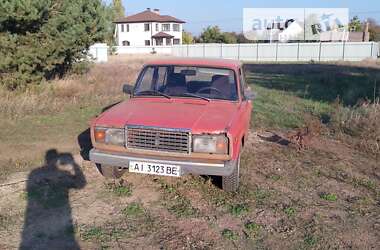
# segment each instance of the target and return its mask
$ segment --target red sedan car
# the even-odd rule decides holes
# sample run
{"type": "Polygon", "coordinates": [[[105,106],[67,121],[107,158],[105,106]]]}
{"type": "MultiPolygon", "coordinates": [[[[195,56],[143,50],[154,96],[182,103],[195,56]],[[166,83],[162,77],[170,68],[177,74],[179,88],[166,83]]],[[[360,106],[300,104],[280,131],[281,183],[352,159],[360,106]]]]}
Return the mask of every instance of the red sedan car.
{"type": "Polygon", "coordinates": [[[245,83],[241,62],[232,60],[190,59],[163,59],[150,62],[143,67],[135,85],[124,85],[123,91],[130,95],[129,99],[113,107],[94,119],[91,125],[91,136],[94,147],[90,153],[90,160],[98,165],[101,173],[106,177],[119,178],[126,171],[143,174],[151,174],[177,177],[189,174],[222,176],[222,188],[227,191],[234,191],[238,188],[239,182],[240,154],[248,133],[252,108],[251,101],[253,94],[245,83]]]}

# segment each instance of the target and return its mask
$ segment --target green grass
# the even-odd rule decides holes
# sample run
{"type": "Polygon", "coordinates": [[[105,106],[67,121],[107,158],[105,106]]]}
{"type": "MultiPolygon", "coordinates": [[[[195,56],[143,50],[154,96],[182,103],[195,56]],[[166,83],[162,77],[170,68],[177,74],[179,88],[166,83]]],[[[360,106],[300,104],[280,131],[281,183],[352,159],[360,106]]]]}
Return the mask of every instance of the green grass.
{"type": "Polygon", "coordinates": [[[264,205],[269,198],[270,200],[271,194],[270,192],[271,191],[259,188],[258,188],[254,191],[253,192],[253,196],[255,200],[258,205],[264,205]]]}
{"type": "Polygon", "coordinates": [[[122,183],[123,184],[108,183],[107,185],[106,183],[106,188],[112,193],[118,197],[129,196],[133,195],[132,194],[132,187],[130,184],[126,184],[122,183]]]}
{"type": "Polygon", "coordinates": [[[306,247],[308,248],[312,248],[313,247],[317,244],[318,240],[314,235],[308,234],[304,237],[304,242],[306,247]]]}
{"type": "Polygon", "coordinates": [[[92,240],[96,239],[94,240],[104,241],[107,236],[107,232],[101,227],[99,227],[93,226],[95,227],[91,227],[84,230],[85,231],[81,233],[81,238],[86,241],[92,240]]]}
{"type": "Polygon", "coordinates": [[[248,213],[249,209],[249,208],[248,204],[235,204],[237,205],[232,205],[229,210],[232,215],[238,217],[244,214],[248,213]]]}
{"type": "Polygon", "coordinates": [[[122,212],[125,216],[130,217],[137,217],[144,214],[144,209],[141,204],[137,203],[130,203],[132,204],[128,204],[128,206],[122,210],[122,212]]]}
{"type": "Polygon", "coordinates": [[[295,208],[291,207],[286,207],[284,210],[285,213],[289,218],[294,216],[296,212],[295,208]]]}
{"type": "Polygon", "coordinates": [[[199,210],[193,207],[190,200],[187,198],[173,185],[168,184],[161,180],[160,185],[161,183],[161,190],[163,190],[162,203],[167,209],[170,213],[174,214],[177,218],[184,217],[197,217],[199,214],[199,210]]]}
{"type": "Polygon", "coordinates": [[[248,237],[255,237],[259,234],[262,227],[262,226],[254,222],[250,222],[252,221],[248,222],[244,225],[244,227],[247,233],[248,237]]]}
{"type": "Polygon", "coordinates": [[[320,198],[324,200],[334,202],[338,200],[336,199],[338,199],[336,194],[328,193],[321,193],[320,196],[320,198]]]}
{"type": "Polygon", "coordinates": [[[224,229],[221,233],[224,238],[228,240],[234,241],[238,240],[239,236],[238,234],[230,229],[226,229],[228,228],[224,229]]]}

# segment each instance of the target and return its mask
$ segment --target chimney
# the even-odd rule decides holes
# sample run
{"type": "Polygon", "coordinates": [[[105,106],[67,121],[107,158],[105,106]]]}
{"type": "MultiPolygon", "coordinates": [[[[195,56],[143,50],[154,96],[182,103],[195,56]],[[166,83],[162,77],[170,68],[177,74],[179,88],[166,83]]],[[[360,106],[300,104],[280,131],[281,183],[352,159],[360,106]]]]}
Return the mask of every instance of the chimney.
{"type": "Polygon", "coordinates": [[[155,8],[153,11],[155,13],[159,15],[160,15],[160,9],[155,8]]]}

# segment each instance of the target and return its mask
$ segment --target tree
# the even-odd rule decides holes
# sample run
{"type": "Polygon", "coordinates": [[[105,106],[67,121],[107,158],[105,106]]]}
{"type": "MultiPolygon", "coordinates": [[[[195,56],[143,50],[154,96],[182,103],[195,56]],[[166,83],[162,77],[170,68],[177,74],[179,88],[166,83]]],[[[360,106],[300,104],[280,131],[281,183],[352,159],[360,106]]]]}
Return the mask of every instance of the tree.
{"type": "Polygon", "coordinates": [[[350,21],[349,26],[349,31],[353,32],[357,32],[362,31],[362,24],[358,16],[354,16],[350,21]]]}
{"type": "Polygon", "coordinates": [[[113,0],[113,3],[114,17],[117,19],[121,18],[125,16],[125,9],[123,5],[121,0],[113,0]]]}
{"type": "Polygon", "coordinates": [[[184,31],[182,33],[183,40],[183,44],[190,44],[194,43],[194,39],[191,33],[184,31]]]}
{"type": "Polygon", "coordinates": [[[235,33],[233,32],[222,32],[218,26],[210,26],[205,29],[204,29],[199,38],[198,41],[202,43],[235,43],[237,42],[237,38],[235,33]]]}
{"type": "Polygon", "coordinates": [[[200,36],[200,39],[199,39],[201,43],[222,43],[224,42],[224,38],[220,29],[218,26],[214,26],[212,27],[210,26],[203,30],[203,31],[200,36]]]}
{"type": "Polygon", "coordinates": [[[68,0],[62,1],[40,0],[3,0],[0,6],[0,56],[0,84],[12,89],[32,83],[38,83],[43,79],[51,79],[55,77],[62,77],[67,71],[71,69],[74,63],[86,59],[89,46],[104,39],[107,31],[107,25],[105,7],[100,0],[68,0]]]}
{"type": "Polygon", "coordinates": [[[229,44],[233,44],[237,43],[237,36],[235,32],[225,32],[222,34],[223,40],[223,42],[229,44]]]}
{"type": "Polygon", "coordinates": [[[369,25],[370,41],[380,41],[380,26],[376,21],[375,19],[369,18],[368,21],[369,25]]]}

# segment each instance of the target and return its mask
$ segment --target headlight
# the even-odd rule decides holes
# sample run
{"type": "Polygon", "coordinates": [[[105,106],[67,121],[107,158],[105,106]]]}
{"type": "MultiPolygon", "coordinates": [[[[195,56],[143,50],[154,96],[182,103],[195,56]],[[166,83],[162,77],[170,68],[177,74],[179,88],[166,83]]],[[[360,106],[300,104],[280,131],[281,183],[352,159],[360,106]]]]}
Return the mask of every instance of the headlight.
{"type": "Polygon", "coordinates": [[[200,153],[204,153],[223,154],[228,154],[228,138],[224,135],[200,135],[198,136],[194,135],[193,138],[193,152],[200,153]]]}
{"type": "Polygon", "coordinates": [[[97,127],[94,132],[95,140],[96,142],[108,144],[112,145],[123,146],[125,145],[125,136],[124,129],[107,128],[103,128],[97,127]]]}

